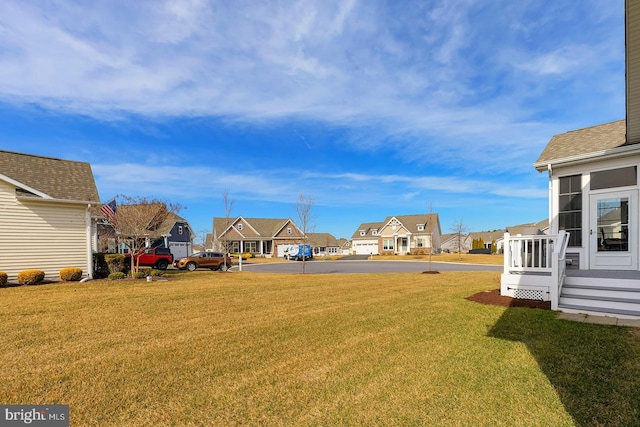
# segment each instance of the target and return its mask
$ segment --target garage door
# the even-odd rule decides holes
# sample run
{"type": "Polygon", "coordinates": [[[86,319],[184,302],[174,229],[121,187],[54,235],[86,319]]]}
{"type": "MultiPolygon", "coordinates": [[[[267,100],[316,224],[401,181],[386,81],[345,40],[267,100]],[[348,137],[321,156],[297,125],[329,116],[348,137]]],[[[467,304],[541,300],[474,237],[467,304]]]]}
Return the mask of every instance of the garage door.
{"type": "Polygon", "coordinates": [[[284,244],[282,245],[277,245],[277,257],[280,258],[284,257],[285,251],[288,248],[294,245],[288,244],[284,244]]]}
{"type": "Polygon", "coordinates": [[[170,242],[169,245],[170,250],[174,257],[174,259],[178,259],[189,256],[188,249],[188,244],[184,242],[170,242]]]}
{"type": "Polygon", "coordinates": [[[352,245],[352,251],[355,251],[356,254],[363,255],[377,254],[378,252],[378,244],[376,243],[358,243],[352,245]]]}

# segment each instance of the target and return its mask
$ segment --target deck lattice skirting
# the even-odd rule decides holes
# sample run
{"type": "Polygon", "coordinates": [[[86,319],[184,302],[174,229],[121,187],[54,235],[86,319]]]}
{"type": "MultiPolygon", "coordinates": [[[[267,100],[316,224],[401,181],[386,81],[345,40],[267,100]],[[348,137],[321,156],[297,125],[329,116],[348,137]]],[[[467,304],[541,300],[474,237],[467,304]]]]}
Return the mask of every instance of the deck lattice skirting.
{"type": "Polygon", "coordinates": [[[558,235],[543,235],[511,236],[509,232],[504,234],[504,269],[501,279],[501,295],[510,296],[514,298],[550,301],[552,310],[557,310],[560,295],[566,272],[566,264],[565,260],[569,234],[561,230],[558,235]]]}

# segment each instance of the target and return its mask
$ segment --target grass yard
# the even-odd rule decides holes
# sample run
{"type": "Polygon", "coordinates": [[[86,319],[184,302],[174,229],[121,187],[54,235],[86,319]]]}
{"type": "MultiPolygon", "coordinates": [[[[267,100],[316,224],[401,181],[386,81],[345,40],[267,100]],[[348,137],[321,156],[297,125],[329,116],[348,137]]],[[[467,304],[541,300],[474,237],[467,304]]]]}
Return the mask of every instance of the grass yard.
{"type": "Polygon", "coordinates": [[[505,426],[640,425],[640,340],[634,329],[557,320],[553,311],[487,306],[464,300],[468,295],[498,287],[496,273],[325,275],[283,275],[214,272],[203,274],[177,274],[169,281],[98,281],[0,289],[0,333],[2,337],[0,397],[1,403],[69,403],[72,426],[217,425],[370,425],[505,426]]]}

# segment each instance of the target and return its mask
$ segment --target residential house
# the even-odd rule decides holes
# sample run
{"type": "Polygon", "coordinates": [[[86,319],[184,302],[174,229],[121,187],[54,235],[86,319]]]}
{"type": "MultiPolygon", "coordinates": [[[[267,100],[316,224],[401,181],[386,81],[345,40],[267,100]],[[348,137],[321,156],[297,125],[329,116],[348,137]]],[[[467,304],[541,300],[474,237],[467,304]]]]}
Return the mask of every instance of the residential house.
{"type": "Polygon", "coordinates": [[[352,254],[361,255],[377,255],[379,252],[379,245],[378,232],[384,224],[379,222],[374,223],[362,223],[353,234],[351,240],[351,250],[352,254]]]}
{"type": "Polygon", "coordinates": [[[472,244],[472,240],[469,233],[465,234],[452,233],[448,234],[441,235],[441,251],[449,253],[455,253],[460,252],[464,253],[468,252],[471,248],[472,244]]]}
{"type": "Polygon", "coordinates": [[[350,255],[351,253],[352,243],[351,241],[344,238],[340,238],[341,245],[340,248],[340,254],[343,255],[350,255]]]}
{"type": "Polygon", "coordinates": [[[509,226],[504,230],[499,232],[501,235],[495,238],[498,253],[504,253],[504,232],[510,233],[511,236],[528,235],[538,235],[549,234],[549,219],[544,219],[537,222],[531,223],[521,224],[513,226],[509,226]]]}
{"type": "Polygon", "coordinates": [[[45,279],[57,280],[61,269],[67,267],[82,268],[84,276],[93,276],[93,249],[96,233],[92,221],[92,214],[97,214],[100,202],[91,167],[89,163],[66,160],[0,150],[0,270],[7,273],[10,281],[15,281],[19,272],[28,269],[36,269],[45,271],[45,279]]]}
{"type": "Polygon", "coordinates": [[[493,250],[493,244],[497,244],[495,250],[498,253],[499,249],[497,245],[499,240],[502,240],[504,235],[504,230],[496,230],[492,231],[473,232],[469,233],[469,237],[473,244],[473,241],[482,242],[483,248],[481,249],[489,250],[491,254],[493,250]]]}
{"type": "Polygon", "coordinates": [[[170,213],[160,226],[162,237],[159,241],[154,242],[153,247],[165,247],[169,248],[175,259],[186,257],[195,252],[193,245],[195,234],[186,220],[180,216],[174,213],[170,213]]]}
{"type": "Polygon", "coordinates": [[[307,233],[307,238],[306,243],[312,245],[314,257],[329,256],[333,256],[340,255],[343,246],[344,246],[346,239],[338,239],[329,233],[307,233]]]}
{"type": "MultiPolygon", "coordinates": [[[[173,212],[169,212],[166,218],[154,228],[155,234],[161,236],[153,241],[147,238],[146,246],[153,248],[158,247],[169,248],[175,259],[186,257],[194,252],[193,241],[195,235],[187,221],[183,218],[173,212]]],[[[123,243],[119,241],[111,225],[105,222],[98,225],[99,245],[99,251],[110,253],[128,253],[128,247],[123,243]]],[[[118,207],[118,209],[123,209],[127,205],[118,207]]]]}
{"type": "Polygon", "coordinates": [[[231,253],[251,253],[258,256],[274,257],[280,257],[284,255],[284,249],[292,244],[306,242],[306,237],[290,218],[246,218],[239,216],[235,218],[213,218],[213,227],[212,250],[223,251],[226,246],[231,253]]]}
{"type": "Polygon", "coordinates": [[[630,297],[640,286],[640,229],[638,167],[640,163],[640,2],[626,1],[626,119],[606,123],[553,136],[534,164],[538,172],[547,172],[549,183],[549,236],[543,239],[534,235],[515,238],[509,234],[505,234],[505,270],[502,276],[501,294],[505,295],[550,300],[552,308],[565,311],[605,313],[620,316],[640,316],[640,306],[637,297],[630,297]],[[567,269],[566,264],[569,259],[576,270],[567,269]]]}
{"type": "Polygon", "coordinates": [[[420,214],[416,215],[388,216],[383,222],[375,223],[363,223],[352,236],[352,253],[372,255],[389,253],[393,254],[424,253],[435,252],[439,250],[441,242],[441,231],[438,214],[420,214]]]}

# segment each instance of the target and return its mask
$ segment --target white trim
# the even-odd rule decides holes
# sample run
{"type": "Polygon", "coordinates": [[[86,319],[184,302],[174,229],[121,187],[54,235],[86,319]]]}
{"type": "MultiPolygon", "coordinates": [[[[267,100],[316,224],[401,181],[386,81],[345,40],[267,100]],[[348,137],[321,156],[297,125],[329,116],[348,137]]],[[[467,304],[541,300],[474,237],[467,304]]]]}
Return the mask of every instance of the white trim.
{"type": "Polygon", "coordinates": [[[5,175],[1,174],[0,175],[0,179],[1,179],[24,190],[28,191],[41,197],[45,199],[53,199],[53,198],[45,193],[44,193],[17,181],[5,175]]]}
{"type": "Polygon", "coordinates": [[[605,160],[627,156],[634,151],[640,153],[640,148],[638,144],[626,145],[610,149],[602,150],[563,158],[540,162],[535,162],[533,165],[540,173],[550,165],[555,167],[562,166],[562,167],[592,162],[599,162],[605,160]]]}

